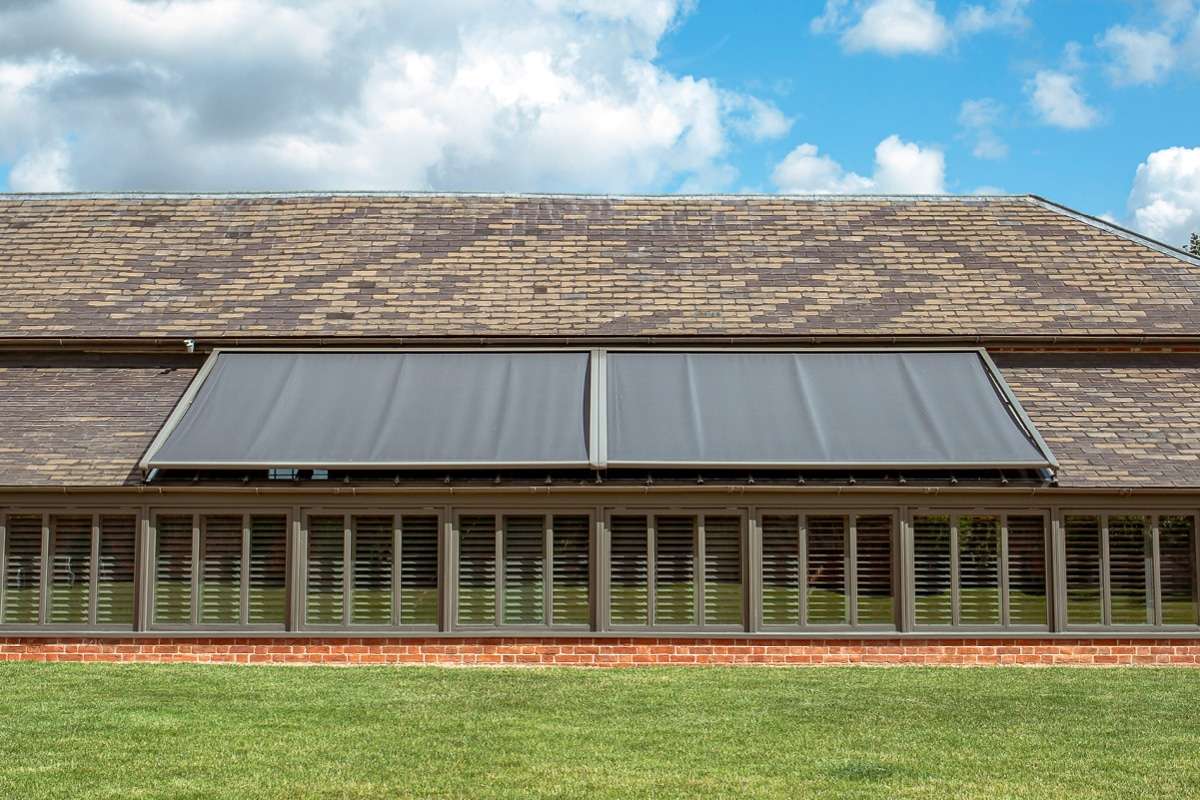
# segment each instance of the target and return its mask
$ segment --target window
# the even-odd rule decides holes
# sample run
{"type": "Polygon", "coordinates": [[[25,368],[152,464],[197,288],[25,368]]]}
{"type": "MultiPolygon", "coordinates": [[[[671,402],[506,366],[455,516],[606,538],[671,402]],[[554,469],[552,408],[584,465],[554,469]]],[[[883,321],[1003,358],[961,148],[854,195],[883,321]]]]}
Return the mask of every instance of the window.
{"type": "Polygon", "coordinates": [[[1072,626],[1196,625],[1198,621],[1196,601],[1196,543],[1193,517],[1189,515],[1108,514],[1069,514],[1064,516],[1067,575],[1067,623],[1072,626]]]}
{"type": "Polygon", "coordinates": [[[915,620],[918,626],[945,626],[982,627],[1015,626],[1047,627],[1046,574],[1046,519],[1039,514],[956,513],[952,514],[920,514],[913,517],[915,601],[915,620]]]}
{"type": "Polygon", "coordinates": [[[439,518],[436,514],[406,513],[318,514],[306,518],[307,547],[305,603],[305,621],[308,626],[433,627],[438,622],[439,518]]]}
{"type": "Polygon", "coordinates": [[[3,582],[0,586],[0,621],[7,624],[45,624],[69,627],[128,627],[133,625],[133,595],[136,518],[133,514],[51,513],[47,514],[11,514],[7,517],[3,542],[3,582]]]}
{"type": "Polygon", "coordinates": [[[154,552],[153,623],[166,627],[231,627],[252,625],[282,627],[286,617],[286,578],[287,516],[283,514],[255,513],[231,513],[203,514],[166,512],[154,516],[154,552]]]}
{"type": "Polygon", "coordinates": [[[761,517],[762,545],[762,625],[767,628],[793,628],[809,626],[875,626],[891,628],[895,626],[893,542],[895,535],[894,517],[886,514],[809,514],[768,512],[761,517]]]}
{"type": "Polygon", "coordinates": [[[610,517],[610,586],[609,619],[612,626],[699,627],[740,630],[744,625],[743,517],[722,512],[698,515],[672,513],[650,514],[621,514],[610,517]]]}
{"type": "Polygon", "coordinates": [[[468,627],[524,626],[543,627],[586,627],[590,621],[590,543],[591,517],[585,514],[534,514],[530,513],[486,514],[464,513],[458,517],[457,624],[468,627]]]}

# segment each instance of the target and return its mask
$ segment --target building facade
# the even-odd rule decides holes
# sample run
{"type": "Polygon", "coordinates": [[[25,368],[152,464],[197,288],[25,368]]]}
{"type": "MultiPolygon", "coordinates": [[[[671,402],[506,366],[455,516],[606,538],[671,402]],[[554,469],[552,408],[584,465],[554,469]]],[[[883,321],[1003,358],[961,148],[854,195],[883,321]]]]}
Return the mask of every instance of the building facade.
{"type": "Polygon", "coordinates": [[[1200,663],[1200,262],[1186,254],[1035,197],[922,198],[660,197],[315,194],[188,196],[11,195],[0,202],[0,659],[579,664],[720,663],[1200,663]]]}

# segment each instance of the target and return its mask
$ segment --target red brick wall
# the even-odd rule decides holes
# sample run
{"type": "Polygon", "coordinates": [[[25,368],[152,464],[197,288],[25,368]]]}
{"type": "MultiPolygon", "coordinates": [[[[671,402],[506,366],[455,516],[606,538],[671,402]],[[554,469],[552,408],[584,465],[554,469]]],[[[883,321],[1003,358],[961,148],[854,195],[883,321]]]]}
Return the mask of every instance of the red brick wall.
{"type": "Polygon", "coordinates": [[[507,639],[483,638],[424,638],[366,639],[341,637],[319,638],[167,638],[137,637],[109,639],[75,637],[43,638],[0,635],[0,660],[107,662],[321,664],[388,664],[594,666],[691,665],[927,664],[932,665],[1200,665],[1200,639],[1051,639],[967,640],[939,639],[843,640],[720,639],[564,638],[507,639]]]}

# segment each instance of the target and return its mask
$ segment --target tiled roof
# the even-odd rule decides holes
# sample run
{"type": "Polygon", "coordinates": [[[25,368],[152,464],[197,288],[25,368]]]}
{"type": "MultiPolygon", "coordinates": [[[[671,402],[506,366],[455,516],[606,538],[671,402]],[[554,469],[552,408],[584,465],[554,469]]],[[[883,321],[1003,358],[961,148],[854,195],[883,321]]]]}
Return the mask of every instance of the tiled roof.
{"type": "MultiPolygon", "coordinates": [[[[1064,488],[1200,487],[1200,356],[997,354],[1000,370],[1061,463],[1060,483],[1064,488]]],[[[0,359],[0,486],[72,485],[77,486],[115,486],[138,481],[137,462],[193,376],[199,362],[182,358],[109,361],[82,361],[77,357],[30,357],[19,361],[10,356],[0,359]]]]}
{"type": "Polygon", "coordinates": [[[732,335],[1174,335],[1200,332],[1200,264],[1030,197],[980,198],[599,197],[447,195],[169,196],[14,196],[0,197],[0,338],[51,337],[415,336],[538,335],[569,336],[732,335]]]}

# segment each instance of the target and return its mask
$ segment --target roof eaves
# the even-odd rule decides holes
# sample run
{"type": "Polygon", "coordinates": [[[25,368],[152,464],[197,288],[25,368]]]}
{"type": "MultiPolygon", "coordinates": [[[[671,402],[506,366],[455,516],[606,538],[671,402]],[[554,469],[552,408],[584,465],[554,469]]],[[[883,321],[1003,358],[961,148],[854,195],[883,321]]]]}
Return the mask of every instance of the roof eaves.
{"type": "Polygon", "coordinates": [[[36,193],[0,193],[0,201],[72,200],[207,199],[273,199],[339,197],[418,198],[425,197],[476,198],[629,200],[646,199],[697,200],[791,200],[838,203],[867,201],[890,202],[958,202],[967,203],[1024,199],[1030,195],[991,194],[951,195],[927,194],[793,194],[759,193],[703,194],[660,193],[633,194],[506,192],[475,192],[359,190],[299,190],[294,191],[196,192],[58,192],[36,193]]]}
{"type": "Polygon", "coordinates": [[[1200,266],[1200,259],[1181,249],[1159,241],[1114,223],[1084,213],[1037,195],[1025,195],[1030,201],[1042,207],[1148,248],[1195,266],[1200,266]]]}

